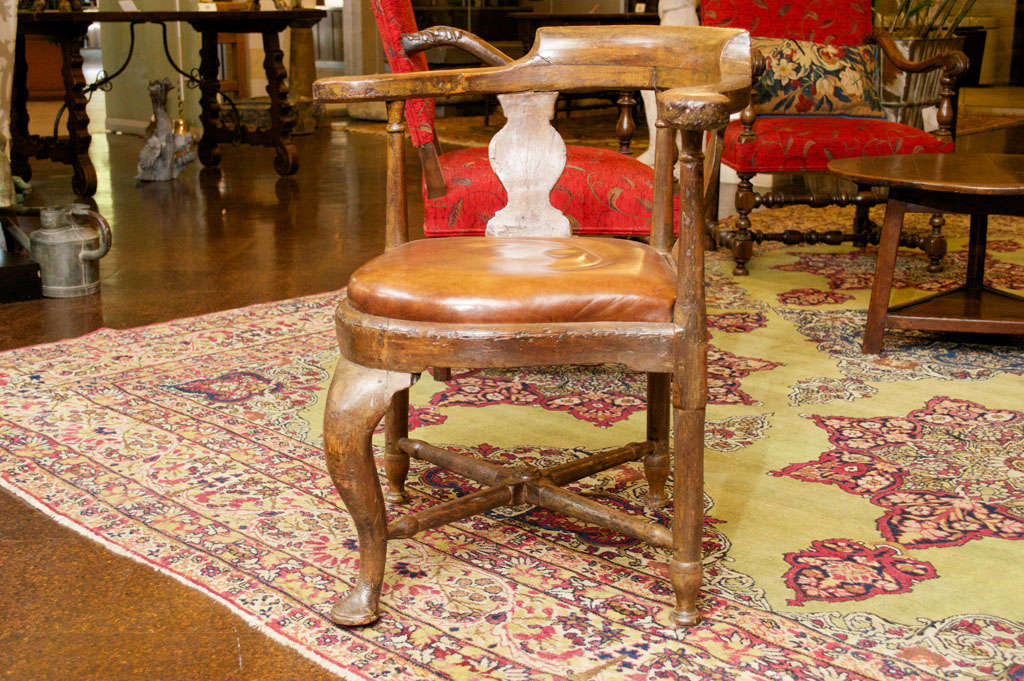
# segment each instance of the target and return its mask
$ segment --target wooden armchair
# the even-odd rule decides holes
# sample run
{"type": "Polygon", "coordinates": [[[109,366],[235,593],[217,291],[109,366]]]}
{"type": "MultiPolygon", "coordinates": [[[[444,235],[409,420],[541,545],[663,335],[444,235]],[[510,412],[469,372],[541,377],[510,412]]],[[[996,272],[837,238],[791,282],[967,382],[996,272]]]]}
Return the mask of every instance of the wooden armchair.
{"type": "MultiPolygon", "coordinates": [[[[507,197],[501,183],[487,165],[487,147],[466,148],[443,152],[435,130],[435,109],[433,100],[425,98],[408,100],[405,114],[412,143],[418,150],[423,171],[424,235],[431,236],[483,235],[487,221],[504,205],[507,197]]],[[[653,201],[653,177],[651,168],[625,153],[591,146],[567,145],[567,164],[553,191],[553,204],[567,215],[575,233],[642,237],[648,233],[653,201]]],[[[424,51],[438,46],[451,46],[464,50],[488,65],[502,65],[512,59],[469,32],[442,26],[418,30],[410,0],[372,0],[371,4],[388,63],[393,73],[426,72],[428,68],[424,51]]],[[[623,90],[619,101],[620,113],[618,129],[620,148],[632,133],[632,93],[623,90]]]]}
{"type": "MultiPolygon", "coordinates": [[[[967,57],[957,50],[918,63],[904,59],[889,36],[872,31],[872,0],[762,0],[706,0],[701,4],[702,25],[749,29],[753,52],[760,53],[749,105],[716,139],[722,163],[736,171],[740,180],[736,195],[737,222],[735,230],[715,230],[715,241],[732,249],[736,275],[746,274],[753,243],[778,240],[788,244],[878,244],[879,230],[868,218],[868,208],[884,199],[869,187],[862,186],[855,192],[756,193],[750,180],[757,174],[790,173],[826,173],[829,160],[852,157],[953,151],[956,125],[956,80],[968,67],[967,57]],[[932,133],[885,119],[881,104],[879,48],[896,70],[918,73],[942,68],[937,130],[932,133]],[[857,206],[852,232],[789,229],[778,234],[751,229],[750,213],[757,207],[778,207],[791,204],[857,206]]],[[[903,234],[900,245],[922,248],[931,259],[930,271],[940,271],[947,244],[941,233],[942,217],[934,216],[930,235],[903,234]]]]}
{"type": "Polygon", "coordinates": [[[377,619],[387,542],[504,505],[532,503],[671,549],[670,576],[677,600],[674,622],[687,625],[698,622],[697,596],[701,577],[702,466],[706,377],[701,136],[722,124],[745,103],[751,76],[747,33],[726,29],[619,26],[542,28],[529,55],[507,65],[459,72],[411,73],[318,80],[315,96],[325,102],[388,101],[386,252],[355,271],[335,315],[341,355],[327,399],[324,436],[328,470],[358,529],[360,567],[352,590],[332,608],[331,618],[341,625],[362,625],[377,619]],[[649,374],[648,439],[543,470],[527,466],[505,467],[407,438],[408,387],[429,366],[509,367],[616,362],[649,374]],[[629,240],[572,236],[568,219],[550,203],[550,193],[566,162],[565,144],[550,125],[558,90],[597,88],[657,89],[659,118],[650,245],[629,240]],[[465,92],[497,95],[508,121],[489,144],[490,164],[508,191],[508,203],[488,221],[487,236],[407,240],[404,163],[404,100],[465,92]],[[625,462],[643,460],[651,507],[663,507],[670,457],[675,463],[672,529],[612,510],[560,486],[625,462]],[[410,457],[424,460],[481,483],[480,490],[388,523],[371,447],[371,433],[385,413],[387,501],[403,503],[410,457]],[[676,130],[681,130],[679,241],[672,249],[672,162],[676,130]],[[675,415],[675,445],[669,446],[669,410],[675,415]]]}

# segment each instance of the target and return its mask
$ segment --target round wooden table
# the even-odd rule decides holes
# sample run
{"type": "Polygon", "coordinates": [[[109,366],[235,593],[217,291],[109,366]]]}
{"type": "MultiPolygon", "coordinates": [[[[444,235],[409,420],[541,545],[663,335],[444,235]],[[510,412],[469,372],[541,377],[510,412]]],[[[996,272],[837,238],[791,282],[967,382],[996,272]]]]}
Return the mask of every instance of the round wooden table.
{"type": "Polygon", "coordinates": [[[1024,216],[1024,155],[964,153],[945,153],[851,158],[832,161],[828,170],[858,183],[889,187],[889,197],[882,229],[862,349],[863,353],[876,354],[880,351],[884,328],[893,328],[1011,334],[1024,334],[1024,298],[983,285],[988,214],[1024,216]],[[958,289],[892,308],[888,307],[900,232],[908,204],[945,212],[971,214],[966,283],[958,289]]]}

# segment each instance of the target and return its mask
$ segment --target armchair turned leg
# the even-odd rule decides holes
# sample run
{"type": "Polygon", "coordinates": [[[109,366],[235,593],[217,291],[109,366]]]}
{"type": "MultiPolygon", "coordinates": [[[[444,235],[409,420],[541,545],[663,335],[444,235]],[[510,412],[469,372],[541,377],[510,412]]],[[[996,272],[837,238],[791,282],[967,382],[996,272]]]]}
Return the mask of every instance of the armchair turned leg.
{"type": "Polygon", "coordinates": [[[324,441],[327,464],[332,480],[352,518],[359,540],[359,573],[353,588],[333,606],[330,616],[335,623],[345,626],[357,626],[371,623],[379,617],[378,606],[385,562],[387,527],[383,497],[374,463],[371,439],[373,430],[387,409],[393,395],[411,386],[411,375],[366,368],[355,364],[342,357],[339,361],[328,395],[324,423],[324,441]]]}
{"type": "Polygon", "coordinates": [[[669,565],[669,575],[676,597],[676,607],[672,614],[673,623],[683,626],[697,625],[702,619],[697,603],[702,577],[703,487],[704,408],[696,409],[675,409],[674,502],[674,513],[672,525],[674,549],[669,565]]]}
{"type": "Polygon", "coordinates": [[[665,493],[665,486],[670,467],[668,451],[670,405],[669,393],[670,374],[660,373],[647,373],[647,440],[654,443],[654,450],[643,458],[644,473],[648,484],[646,504],[649,509],[659,509],[667,505],[668,499],[665,493]]]}
{"type": "Polygon", "coordinates": [[[735,263],[733,274],[737,276],[745,276],[749,274],[746,264],[752,257],[753,245],[753,239],[750,229],[751,224],[749,216],[755,205],[755,197],[752,182],[753,174],[740,174],[736,197],[736,206],[738,217],[736,222],[737,228],[731,235],[730,244],[735,263]]]}
{"type": "Polygon", "coordinates": [[[410,459],[409,455],[398,448],[398,440],[408,437],[408,417],[409,389],[404,389],[395,393],[385,417],[385,453],[384,460],[385,470],[388,481],[388,490],[386,494],[386,500],[391,503],[401,504],[407,502],[409,498],[404,487],[408,472],[410,459]]]}
{"type": "Polygon", "coordinates": [[[947,250],[947,242],[945,237],[942,233],[942,227],[946,224],[942,214],[936,213],[931,216],[930,221],[931,233],[924,239],[921,247],[929,258],[930,262],[926,270],[931,273],[935,273],[943,271],[944,267],[943,260],[947,250]]]}

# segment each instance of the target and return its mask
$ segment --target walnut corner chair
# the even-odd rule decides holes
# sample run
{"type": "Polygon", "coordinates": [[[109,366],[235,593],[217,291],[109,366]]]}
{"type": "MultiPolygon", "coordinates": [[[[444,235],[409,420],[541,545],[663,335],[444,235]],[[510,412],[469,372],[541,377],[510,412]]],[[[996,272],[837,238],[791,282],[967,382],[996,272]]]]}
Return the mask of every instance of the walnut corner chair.
{"type": "Polygon", "coordinates": [[[698,622],[703,504],[703,448],[706,381],[702,135],[718,127],[745,104],[751,73],[748,34],[739,30],[692,27],[612,26],[542,28],[530,53],[507,65],[450,72],[386,74],[320,80],[313,89],[320,102],[386,101],[388,110],[386,250],[354,273],[335,315],[341,354],[325,406],[324,437],[328,471],[357,528],[360,564],[351,591],[333,606],[331,618],[340,625],[363,625],[377,620],[387,542],[505,505],[531,503],[671,549],[669,573],[677,601],[671,620],[684,626],[698,622]],[[648,375],[648,439],[542,470],[528,466],[505,467],[408,438],[408,388],[430,366],[514,367],[618,362],[648,375]],[[572,235],[569,220],[551,204],[550,193],[566,162],[565,144],[551,125],[558,90],[656,89],[659,113],[653,208],[649,242],[572,235]],[[488,222],[486,235],[408,240],[404,182],[404,101],[452,93],[496,94],[508,121],[489,144],[490,163],[508,191],[508,203],[488,222]],[[388,523],[371,444],[372,431],[384,416],[387,501],[401,504],[411,456],[445,468],[482,485],[479,490],[388,523]],[[612,509],[559,487],[626,462],[643,460],[650,507],[665,507],[670,459],[675,464],[672,529],[612,509]],[[680,237],[672,246],[673,137],[682,130],[683,148],[679,156],[680,237]],[[675,419],[674,444],[670,445],[669,412],[675,419]]]}
{"type": "MultiPolygon", "coordinates": [[[[868,217],[868,209],[885,198],[870,186],[859,185],[857,191],[755,192],[751,180],[755,174],[827,173],[827,163],[833,159],[897,154],[949,152],[954,148],[957,106],[956,79],[968,68],[967,56],[956,50],[915,63],[904,58],[890,36],[872,28],[872,0],[704,0],[701,5],[701,24],[750,30],[755,62],[751,100],[740,116],[716,135],[717,147],[709,156],[720,154],[721,162],[736,171],[740,180],[735,198],[738,217],[733,231],[712,225],[714,240],[732,250],[736,275],[746,274],[754,242],[779,241],[789,244],[878,244],[879,228],[868,217]],[[932,134],[885,118],[881,100],[881,69],[879,49],[884,53],[889,67],[908,73],[922,73],[941,69],[937,129],[932,134]],[[773,208],[792,204],[857,206],[851,232],[789,229],[774,234],[751,229],[750,213],[757,207],[773,208]]],[[[940,271],[946,250],[942,215],[933,215],[930,234],[901,234],[901,245],[922,249],[930,259],[929,271],[940,271]]]]}
{"type": "MultiPolygon", "coordinates": [[[[652,212],[653,190],[653,170],[628,154],[628,140],[633,131],[631,93],[622,92],[618,129],[621,152],[590,146],[568,145],[566,168],[552,192],[552,203],[567,215],[574,233],[646,237],[652,212]]],[[[484,233],[487,221],[505,204],[506,196],[502,185],[487,163],[487,147],[462,148],[442,153],[435,129],[435,102],[428,98],[408,100],[405,114],[412,143],[418,151],[423,172],[424,235],[429,237],[479,235],[484,233]]],[[[441,46],[455,47],[472,55],[487,65],[498,66],[512,62],[510,57],[471,33],[453,27],[439,26],[418,31],[411,0],[370,0],[389,67],[393,73],[425,72],[429,69],[424,51],[441,46]]],[[[455,94],[442,92],[440,96],[455,94]]]]}

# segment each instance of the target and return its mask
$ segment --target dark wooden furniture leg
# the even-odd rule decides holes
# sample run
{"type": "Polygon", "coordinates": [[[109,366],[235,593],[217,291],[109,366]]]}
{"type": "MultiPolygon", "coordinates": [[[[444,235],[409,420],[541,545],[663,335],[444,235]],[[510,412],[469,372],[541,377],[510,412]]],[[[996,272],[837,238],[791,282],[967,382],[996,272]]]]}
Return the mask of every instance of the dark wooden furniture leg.
{"type": "Polygon", "coordinates": [[[201,110],[200,119],[203,129],[203,135],[198,144],[198,157],[204,166],[219,166],[221,157],[217,147],[222,128],[220,121],[220,105],[218,99],[220,85],[219,76],[218,31],[206,30],[201,32],[200,64],[199,69],[201,94],[200,99],[201,110]]]}
{"type": "Polygon", "coordinates": [[[896,256],[906,205],[903,201],[890,200],[887,205],[878,250],[875,275],[874,276],[862,348],[864,354],[876,354],[880,352],[895,265],[896,256]]]}
{"type": "Polygon", "coordinates": [[[26,181],[30,181],[32,176],[29,160],[31,155],[28,149],[29,141],[29,117],[27,109],[28,90],[27,85],[27,64],[25,54],[25,35],[18,31],[16,39],[15,57],[12,90],[12,105],[10,125],[11,149],[11,165],[12,173],[26,181]]]}
{"type": "Polygon", "coordinates": [[[274,166],[278,174],[284,176],[295,174],[299,168],[297,151],[291,140],[291,133],[297,121],[297,115],[288,97],[287,75],[283,62],[283,51],[280,49],[278,31],[267,31],[262,34],[265,56],[264,65],[267,81],[267,92],[270,99],[271,141],[276,150],[274,166]]]}
{"type": "Polygon", "coordinates": [[[665,492],[666,481],[670,469],[669,446],[670,392],[671,375],[662,373],[647,373],[647,440],[653,444],[652,450],[643,458],[644,471],[648,486],[646,503],[649,509],[663,508],[669,502],[665,492]]]}
{"type": "Polygon", "coordinates": [[[984,285],[984,278],[987,235],[988,215],[983,213],[972,213],[970,220],[970,230],[966,280],[966,288],[973,291],[982,289],[984,285]]]}
{"type": "Polygon", "coordinates": [[[390,404],[394,394],[409,387],[412,377],[408,374],[365,368],[340,357],[327,398],[324,425],[324,445],[329,473],[352,518],[359,540],[359,573],[355,584],[348,594],[333,606],[330,616],[335,623],[348,626],[368,624],[378,619],[378,605],[383,576],[388,531],[383,497],[374,462],[371,440],[373,431],[390,404]]]}
{"type": "Polygon", "coordinates": [[[409,392],[406,388],[395,393],[385,417],[385,453],[384,458],[385,470],[388,481],[388,490],[386,496],[386,500],[391,503],[404,503],[409,500],[404,487],[410,464],[410,458],[408,453],[400,449],[398,444],[400,440],[408,437],[408,416],[409,392]]]}
{"type": "MultiPolygon", "coordinates": [[[[83,25],[81,34],[77,31],[61,35],[60,42],[62,57],[61,75],[64,83],[65,97],[68,118],[67,122],[68,138],[66,150],[61,154],[64,158],[58,159],[69,163],[73,167],[72,187],[77,195],[87,197],[94,195],[97,187],[97,179],[95,170],[88,155],[91,137],[88,131],[89,121],[86,111],[87,102],[84,92],[86,84],[82,68],[81,44],[85,29],[83,25]]],[[[58,161],[57,155],[59,143],[53,158],[58,161]]]]}

